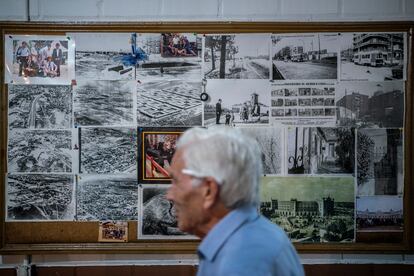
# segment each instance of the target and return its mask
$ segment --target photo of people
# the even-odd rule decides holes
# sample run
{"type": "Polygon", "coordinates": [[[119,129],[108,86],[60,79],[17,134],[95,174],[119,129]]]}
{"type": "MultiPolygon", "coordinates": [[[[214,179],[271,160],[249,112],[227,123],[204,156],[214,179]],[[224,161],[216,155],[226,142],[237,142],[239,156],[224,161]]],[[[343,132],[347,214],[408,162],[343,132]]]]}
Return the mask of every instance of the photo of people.
{"type": "Polygon", "coordinates": [[[72,79],[74,79],[74,43],[69,37],[57,36],[10,36],[6,37],[5,45],[6,47],[6,53],[5,57],[6,63],[5,77],[6,83],[39,84],[70,84],[72,79]]]}
{"type": "Polygon", "coordinates": [[[230,126],[245,125],[268,124],[269,120],[270,92],[269,82],[261,80],[208,80],[206,90],[209,96],[209,101],[205,102],[204,107],[204,126],[217,125],[221,124],[230,126]]]}
{"type": "Polygon", "coordinates": [[[180,34],[182,33],[163,33],[162,36],[162,40],[161,57],[196,57],[198,54],[198,47],[202,48],[197,42],[197,36],[194,34],[186,33],[180,34]]]}
{"type": "Polygon", "coordinates": [[[141,160],[139,168],[139,183],[154,183],[155,180],[158,183],[168,182],[170,180],[167,169],[170,165],[175,151],[177,140],[184,130],[185,129],[139,129],[139,134],[140,156],[141,160]]]}

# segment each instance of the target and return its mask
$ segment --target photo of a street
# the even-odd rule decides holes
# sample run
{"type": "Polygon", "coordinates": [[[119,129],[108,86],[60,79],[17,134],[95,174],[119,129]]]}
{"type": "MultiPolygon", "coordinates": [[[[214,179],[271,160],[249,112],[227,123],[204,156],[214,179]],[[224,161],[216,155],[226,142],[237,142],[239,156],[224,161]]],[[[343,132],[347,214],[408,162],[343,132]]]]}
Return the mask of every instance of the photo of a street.
{"type": "Polygon", "coordinates": [[[341,53],[341,73],[340,80],[384,81],[391,80],[401,80],[405,79],[405,41],[403,33],[344,33],[340,35],[341,53]]]}
{"type": "Polygon", "coordinates": [[[270,64],[269,55],[269,39],[267,35],[238,34],[240,35],[206,36],[205,41],[204,64],[204,69],[205,77],[211,79],[269,79],[270,64]]]}
{"type": "Polygon", "coordinates": [[[336,34],[321,34],[288,35],[276,35],[272,36],[272,56],[273,66],[272,76],[273,80],[293,80],[316,79],[337,79],[337,58],[338,40],[336,34]]]}

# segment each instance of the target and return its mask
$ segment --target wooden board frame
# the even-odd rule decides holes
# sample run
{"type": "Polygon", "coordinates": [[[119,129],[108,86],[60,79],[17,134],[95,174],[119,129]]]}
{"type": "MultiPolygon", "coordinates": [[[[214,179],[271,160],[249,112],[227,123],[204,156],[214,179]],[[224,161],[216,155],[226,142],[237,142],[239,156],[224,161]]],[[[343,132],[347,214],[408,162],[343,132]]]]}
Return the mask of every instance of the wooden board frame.
{"type": "Polygon", "coordinates": [[[63,35],[67,32],[129,32],[152,33],[174,32],[207,33],[292,33],[319,32],[406,32],[408,39],[408,61],[405,100],[406,107],[404,131],[404,223],[403,241],[399,243],[362,243],[294,244],[300,253],[352,252],[361,253],[375,252],[404,253],[413,252],[414,246],[414,214],[413,210],[414,198],[414,164],[413,160],[414,152],[414,127],[413,66],[414,62],[412,53],[413,41],[412,31],[414,22],[407,22],[313,22],[301,23],[283,22],[279,23],[271,22],[171,22],[109,23],[28,23],[0,22],[1,35],[0,40],[0,88],[0,196],[2,200],[0,207],[0,233],[1,245],[0,254],[103,253],[195,253],[199,241],[177,240],[155,240],[147,241],[137,240],[137,222],[129,222],[129,243],[97,243],[99,222],[5,222],[5,177],[7,166],[7,109],[8,105],[7,92],[7,86],[4,82],[4,34],[63,35]]]}

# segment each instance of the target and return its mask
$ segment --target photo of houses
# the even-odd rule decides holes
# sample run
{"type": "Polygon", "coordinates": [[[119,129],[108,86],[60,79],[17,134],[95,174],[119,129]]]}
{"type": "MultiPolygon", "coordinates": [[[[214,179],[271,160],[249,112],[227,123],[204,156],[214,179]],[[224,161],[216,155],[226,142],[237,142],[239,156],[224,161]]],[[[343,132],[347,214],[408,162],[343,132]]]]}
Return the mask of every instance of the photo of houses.
{"type": "Polygon", "coordinates": [[[337,125],[344,126],[380,128],[383,127],[403,127],[404,119],[404,83],[400,81],[392,82],[350,82],[339,84],[336,95],[337,117],[337,125]]]}
{"type": "Polygon", "coordinates": [[[298,128],[290,128],[287,133],[288,149],[287,164],[288,162],[288,174],[354,174],[355,152],[355,130],[351,128],[325,128],[302,127],[298,128]]]}
{"type": "Polygon", "coordinates": [[[322,242],[354,242],[354,236],[355,227],[354,214],[354,182],[352,177],[263,177],[261,184],[261,199],[260,210],[262,214],[270,220],[283,228],[291,240],[295,242],[322,242]]]}

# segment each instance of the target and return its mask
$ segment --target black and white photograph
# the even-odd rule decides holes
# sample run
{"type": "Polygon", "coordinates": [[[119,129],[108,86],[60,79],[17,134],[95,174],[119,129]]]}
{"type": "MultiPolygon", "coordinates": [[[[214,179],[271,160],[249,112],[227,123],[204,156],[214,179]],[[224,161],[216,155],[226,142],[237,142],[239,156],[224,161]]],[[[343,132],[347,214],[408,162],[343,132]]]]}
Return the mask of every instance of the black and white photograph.
{"type": "Polygon", "coordinates": [[[245,134],[258,141],[261,151],[261,156],[263,171],[263,175],[279,175],[283,173],[284,155],[283,147],[284,147],[283,139],[284,135],[284,128],[266,127],[243,127],[239,129],[245,134]]]}
{"type": "Polygon", "coordinates": [[[107,173],[128,173],[137,175],[137,128],[120,128],[122,127],[115,128],[95,127],[87,128],[83,127],[79,128],[80,144],[80,173],[94,173],[98,174],[107,173]]]}
{"type": "Polygon", "coordinates": [[[335,95],[336,87],[334,83],[323,83],[287,82],[280,82],[271,84],[271,101],[272,107],[271,124],[281,126],[290,126],[335,126],[336,120],[336,114],[335,95]]]}
{"type": "Polygon", "coordinates": [[[270,34],[234,34],[232,35],[206,35],[204,42],[204,54],[203,58],[204,76],[208,79],[264,79],[268,80],[270,77],[270,34]]]}
{"type": "Polygon", "coordinates": [[[352,128],[332,128],[310,127],[298,127],[296,128],[288,128],[287,134],[288,152],[287,160],[288,170],[288,174],[354,174],[355,152],[355,130],[352,128]]]}
{"type": "Polygon", "coordinates": [[[72,127],[72,95],[71,86],[55,85],[8,85],[9,94],[8,99],[9,100],[8,119],[10,129],[16,128],[43,129],[68,129],[72,127]]]}
{"type": "Polygon", "coordinates": [[[137,124],[140,126],[202,126],[202,103],[199,96],[202,92],[202,82],[198,81],[168,80],[160,80],[156,82],[142,82],[137,85],[137,124]]]}
{"type": "Polygon", "coordinates": [[[75,49],[74,41],[69,36],[37,35],[5,35],[5,82],[16,84],[65,84],[70,85],[75,75],[74,61],[75,49]]]}
{"type": "Polygon", "coordinates": [[[138,175],[139,183],[170,183],[170,176],[167,170],[170,166],[176,148],[176,144],[179,137],[185,130],[187,128],[138,128],[138,145],[139,149],[138,156],[139,156],[138,175]]]}
{"type": "Polygon", "coordinates": [[[292,242],[313,243],[342,242],[355,242],[355,225],[354,214],[355,210],[354,181],[353,177],[262,177],[261,188],[261,199],[260,210],[262,214],[274,223],[282,227],[292,242]]]}
{"type": "Polygon", "coordinates": [[[147,81],[163,79],[177,79],[201,81],[202,77],[201,42],[202,36],[193,34],[182,34],[176,33],[170,34],[138,33],[136,36],[137,49],[143,58],[137,64],[136,79],[141,81],[145,80],[147,81]],[[169,44],[170,38],[173,44],[169,44]],[[186,46],[184,46],[184,40],[186,40],[186,46]],[[176,41],[178,37],[178,42],[176,41]]]}
{"type": "Polygon", "coordinates": [[[138,224],[138,239],[183,239],[196,238],[183,232],[178,228],[174,205],[172,201],[169,201],[166,197],[167,190],[170,185],[140,185],[139,191],[140,201],[139,207],[140,213],[138,224]]]}
{"type": "Polygon", "coordinates": [[[357,183],[358,189],[357,194],[366,196],[379,195],[403,195],[404,186],[404,173],[403,162],[404,164],[403,134],[401,129],[359,129],[357,132],[357,183]]]}
{"type": "Polygon", "coordinates": [[[404,111],[405,107],[404,100],[405,96],[404,89],[404,82],[400,81],[394,81],[392,82],[343,82],[338,85],[336,97],[337,113],[337,125],[344,126],[350,126],[368,128],[395,127],[403,127],[404,123],[404,111]]]}
{"type": "Polygon", "coordinates": [[[403,212],[403,196],[358,196],[356,199],[356,214],[357,232],[402,232],[404,223],[403,212]]]}
{"type": "Polygon", "coordinates": [[[78,81],[76,86],[74,86],[74,102],[73,106],[74,114],[75,126],[128,126],[135,125],[136,114],[135,112],[136,108],[134,99],[136,91],[136,85],[135,81],[106,81],[102,80],[98,81],[86,81],[78,81]]]}
{"type": "Polygon", "coordinates": [[[125,221],[128,220],[137,220],[138,216],[138,187],[136,175],[132,174],[104,175],[83,174],[78,176],[77,189],[77,220],[82,221],[92,221],[115,220],[125,221]]]}
{"type": "Polygon", "coordinates": [[[7,221],[54,221],[58,220],[73,221],[75,218],[75,184],[73,175],[65,174],[8,174],[7,179],[6,199],[7,205],[7,221]]]}
{"type": "Polygon", "coordinates": [[[271,36],[272,46],[272,80],[336,80],[338,77],[338,60],[339,43],[337,34],[309,33],[311,34],[279,34],[271,36]]]}
{"type": "Polygon", "coordinates": [[[73,161],[72,145],[71,141],[72,137],[72,130],[37,130],[15,129],[9,132],[8,151],[8,172],[39,172],[69,173],[73,171],[72,167],[73,161]]]}
{"type": "Polygon", "coordinates": [[[393,80],[406,80],[406,33],[340,33],[341,61],[341,73],[340,80],[384,81],[393,80]]]}
{"type": "Polygon", "coordinates": [[[83,33],[70,33],[71,37],[76,41],[76,79],[103,80],[130,80],[135,79],[135,68],[139,58],[141,56],[134,52],[136,48],[134,37],[136,36],[135,33],[94,33],[87,32],[83,33]]]}
{"type": "Polygon", "coordinates": [[[204,103],[204,126],[219,125],[221,124],[230,126],[247,125],[269,125],[270,88],[269,81],[263,80],[207,80],[206,92],[209,96],[209,100],[204,103]]]}

